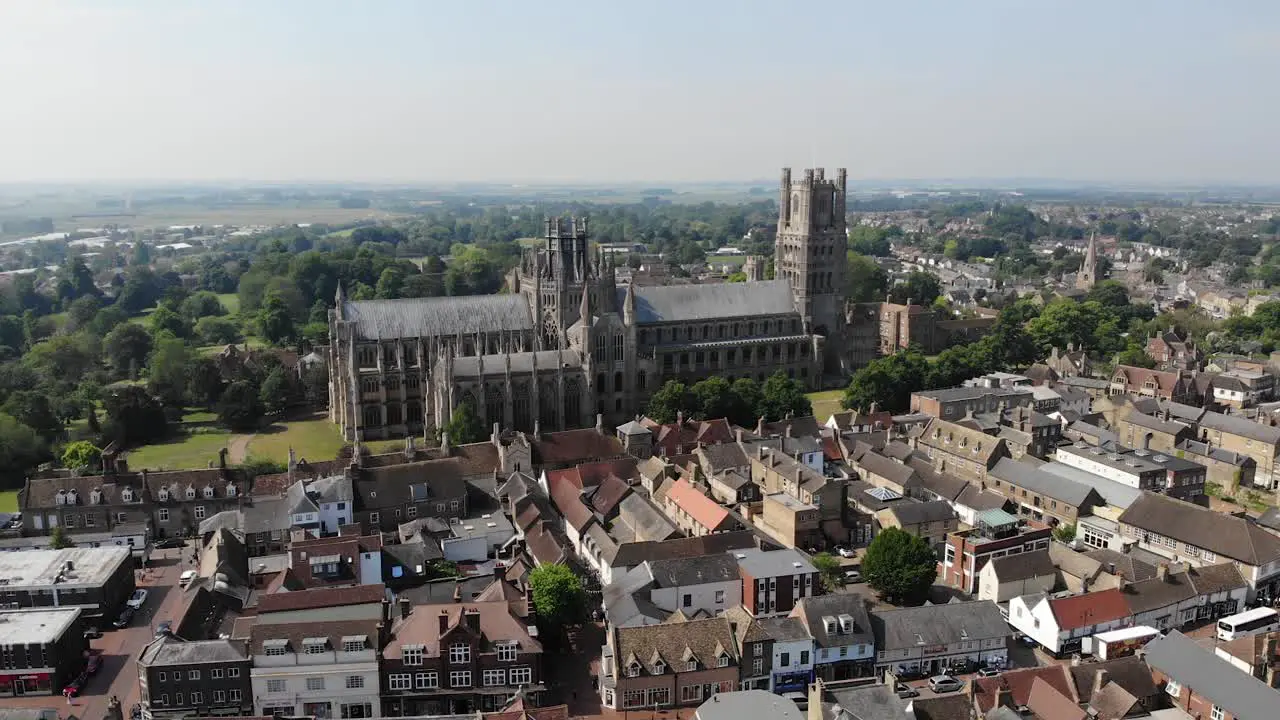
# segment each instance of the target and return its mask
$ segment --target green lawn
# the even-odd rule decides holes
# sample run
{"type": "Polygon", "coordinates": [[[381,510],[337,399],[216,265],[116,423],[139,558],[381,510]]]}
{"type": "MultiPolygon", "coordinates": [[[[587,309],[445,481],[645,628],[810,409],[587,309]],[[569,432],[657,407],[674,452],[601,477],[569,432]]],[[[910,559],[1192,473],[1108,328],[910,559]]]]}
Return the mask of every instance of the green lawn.
{"type": "Polygon", "coordinates": [[[226,431],[219,430],[188,435],[167,442],[144,446],[128,451],[128,462],[131,469],[168,470],[206,468],[210,462],[217,463],[219,450],[227,446],[232,434],[226,431]]]}
{"type": "Polygon", "coordinates": [[[334,231],[326,234],[325,237],[334,238],[346,238],[351,236],[355,229],[354,227],[342,230],[334,231]]]}
{"type": "Polygon", "coordinates": [[[830,390],[806,394],[813,407],[813,415],[821,422],[825,422],[832,414],[841,410],[841,400],[843,396],[843,390],[830,390]]]}
{"type": "Polygon", "coordinates": [[[16,512],[19,510],[18,503],[18,490],[0,491],[0,512],[16,512]]]}
{"type": "MultiPolygon", "coordinates": [[[[265,348],[270,346],[264,340],[255,336],[247,336],[246,338],[236,343],[237,347],[241,349],[247,344],[252,348],[257,349],[265,348]]],[[[216,355],[224,350],[226,345],[209,345],[197,347],[195,351],[198,355],[207,357],[216,355]]]]}
{"type": "Polygon", "coordinates": [[[237,293],[224,293],[216,295],[219,301],[227,310],[229,314],[234,315],[238,314],[240,310],[240,300],[237,293]]]}
{"type": "Polygon", "coordinates": [[[267,460],[283,463],[287,461],[289,448],[293,449],[297,457],[315,461],[335,459],[344,444],[337,426],[331,422],[323,414],[307,419],[276,423],[254,436],[248,446],[248,458],[267,460]]]}
{"type": "MultiPolygon", "coordinates": [[[[405,441],[401,439],[367,441],[362,443],[362,448],[366,449],[370,455],[384,454],[403,451],[405,446],[405,441]]],[[[423,449],[423,445],[420,438],[415,438],[416,444],[416,448],[423,449]]]]}

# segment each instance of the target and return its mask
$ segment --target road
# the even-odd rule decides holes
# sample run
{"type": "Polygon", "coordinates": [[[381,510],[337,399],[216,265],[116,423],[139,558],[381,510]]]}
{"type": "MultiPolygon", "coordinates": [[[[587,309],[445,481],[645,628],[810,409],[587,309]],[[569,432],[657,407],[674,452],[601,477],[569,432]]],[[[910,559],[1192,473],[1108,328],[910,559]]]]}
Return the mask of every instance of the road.
{"type": "MultiPolygon", "coordinates": [[[[181,593],[176,584],[183,568],[179,549],[154,550],[150,569],[136,584],[150,592],[142,612],[135,616],[132,626],[119,630],[109,627],[102,628],[104,636],[91,642],[92,648],[103,656],[103,667],[88,683],[81,696],[69,702],[60,695],[29,696],[3,699],[2,706],[18,708],[57,708],[61,714],[73,714],[84,720],[99,720],[105,716],[109,699],[113,695],[120,699],[126,718],[132,705],[139,701],[136,660],[140,652],[154,636],[154,626],[163,620],[172,619],[180,604],[181,593]]],[[[186,569],[191,567],[188,554],[186,569]]]]}

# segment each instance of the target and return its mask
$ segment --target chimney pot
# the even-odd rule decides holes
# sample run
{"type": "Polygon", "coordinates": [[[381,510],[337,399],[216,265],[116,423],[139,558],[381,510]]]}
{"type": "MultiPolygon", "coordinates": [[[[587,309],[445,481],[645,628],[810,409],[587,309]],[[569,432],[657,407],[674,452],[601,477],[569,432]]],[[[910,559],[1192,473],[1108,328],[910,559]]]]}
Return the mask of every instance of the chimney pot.
{"type": "Polygon", "coordinates": [[[442,610],[438,617],[439,633],[441,635],[445,634],[448,630],[449,626],[449,616],[447,611],[442,610]]]}
{"type": "Polygon", "coordinates": [[[400,598],[399,603],[400,615],[402,619],[407,619],[411,613],[412,604],[409,598],[400,598]]]}

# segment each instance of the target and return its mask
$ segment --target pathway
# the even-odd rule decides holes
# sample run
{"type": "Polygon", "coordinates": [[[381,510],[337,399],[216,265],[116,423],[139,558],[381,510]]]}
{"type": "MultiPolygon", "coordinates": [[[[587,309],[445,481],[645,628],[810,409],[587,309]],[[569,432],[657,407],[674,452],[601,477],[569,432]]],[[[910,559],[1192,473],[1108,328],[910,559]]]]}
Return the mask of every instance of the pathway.
{"type": "Polygon", "coordinates": [[[228,463],[235,465],[244,463],[247,459],[249,446],[255,434],[237,434],[232,436],[228,443],[228,463]]]}

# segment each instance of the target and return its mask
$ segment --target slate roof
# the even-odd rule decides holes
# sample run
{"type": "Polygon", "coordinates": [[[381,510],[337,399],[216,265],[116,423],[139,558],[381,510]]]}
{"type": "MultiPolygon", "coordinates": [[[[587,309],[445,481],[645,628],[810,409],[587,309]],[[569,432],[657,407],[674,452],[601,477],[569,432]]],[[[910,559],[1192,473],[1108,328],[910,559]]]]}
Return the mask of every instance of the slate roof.
{"type": "Polygon", "coordinates": [[[766,437],[775,434],[793,439],[800,438],[816,438],[822,436],[822,422],[813,415],[788,418],[763,424],[766,437]]]}
{"type": "Polygon", "coordinates": [[[741,446],[735,442],[720,443],[703,446],[695,451],[705,462],[711,472],[716,473],[724,470],[747,467],[750,463],[747,454],[741,446]]]}
{"type": "Polygon", "coordinates": [[[1040,466],[1040,471],[1061,478],[1063,482],[1071,482],[1094,489],[1107,505],[1123,509],[1128,507],[1142,494],[1142,490],[1053,460],[1040,466]]]}
{"type": "Polygon", "coordinates": [[[243,643],[227,639],[221,639],[197,641],[179,641],[167,635],[155,640],[142,651],[139,662],[145,665],[180,665],[219,662],[232,663],[248,660],[243,643]]]}
{"type": "Polygon", "coordinates": [[[353,324],[358,337],[369,340],[464,335],[491,332],[533,330],[532,314],[524,294],[510,294],[360,301],[347,301],[343,307],[344,318],[353,324]]]}
{"type": "Polygon", "coordinates": [[[916,472],[910,467],[872,451],[868,451],[860,456],[854,464],[869,473],[883,478],[897,485],[905,488],[914,485],[917,478],[916,472]]]}
{"type": "MultiPolygon", "coordinates": [[[[922,429],[918,437],[919,444],[933,447],[944,453],[951,455],[963,455],[969,459],[980,462],[989,467],[993,458],[997,456],[1005,445],[1003,441],[962,425],[939,419],[935,419],[922,429]]],[[[1007,448],[1003,454],[1007,456],[1007,448]]]]}
{"type": "Polygon", "coordinates": [[[818,648],[825,648],[864,643],[869,644],[874,640],[871,620],[863,597],[855,593],[840,593],[802,598],[792,611],[791,616],[801,619],[818,648]],[[853,629],[851,633],[840,634],[838,624],[836,633],[828,634],[823,619],[826,615],[836,617],[843,614],[853,616],[853,629]]]}
{"type": "Polygon", "coordinates": [[[877,650],[894,650],[918,647],[918,639],[923,639],[926,645],[943,645],[968,640],[973,641],[1008,636],[1009,629],[996,604],[989,601],[970,601],[901,609],[876,611],[871,614],[871,625],[875,634],[877,650]]]}
{"type": "Polygon", "coordinates": [[[602,480],[600,484],[596,486],[590,497],[591,507],[602,516],[609,516],[622,500],[631,490],[631,486],[624,480],[617,476],[611,475],[602,480]]]}
{"type": "Polygon", "coordinates": [[[540,438],[531,441],[533,458],[537,464],[549,466],[563,466],[623,456],[623,448],[620,440],[612,435],[599,433],[593,428],[583,428],[542,434],[540,438]]]}
{"type": "Polygon", "coordinates": [[[531,373],[535,368],[539,371],[555,370],[561,367],[574,368],[582,366],[582,359],[579,353],[573,350],[544,350],[505,354],[493,354],[482,356],[466,356],[454,358],[452,362],[453,377],[480,377],[482,368],[486,376],[499,377],[506,373],[509,367],[511,373],[531,373]]]}
{"type": "Polygon", "coordinates": [[[1232,434],[1273,446],[1280,443],[1280,427],[1266,425],[1243,417],[1213,412],[1206,412],[1200,419],[1199,423],[1202,428],[1208,428],[1227,434],[1232,434]]]}
{"type": "Polygon", "coordinates": [[[1001,458],[990,471],[990,475],[1017,487],[1041,494],[1046,497],[1065,502],[1074,507],[1083,507],[1096,492],[1090,487],[1082,483],[1053,475],[1030,464],[1008,458],[1001,458]]]}
{"type": "Polygon", "coordinates": [[[1157,571],[1156,567],[1129,554],[1122,553],[1108,548],[1100,548],[1083,553],[1085,557],[1095,560],[1110,573],[1112,564],[1114,564],[1116,574],[1131,582],[1138,582],[1154,578],[1157,571]]]}
{"type": "Polygon", "coordinates": [[[1159,494],[1144,493],[1118,517],[1120,523],[1163,535],[1194,546],[1211,551],[1219,556],[1258,566],[1280,559],[1280,538],[1264,530],[1251,520],[1218,512],[1159,494]]]}
{"type": "Polygon", "coordinates": [[[659,588],[678,587],[717,582],[735,581],[739,578],[737,559],[729,553],[722,553],[693,558],[653,560],[647,563],[653,580],[659,588]]]}
{"type": "Polygon", "coordinates": [[[908,526],[924,523],[950,521],[957,517],[949,502],[939,500],[937,501],[895,504],[887,510],[893,514],[901,525],[908,526]]]}
{"type": "Polygon", "coordinates": [[[1017,581],[1056,574],[1056,569],[1049,555],[1048,550],[1039,550],[994,558],[989,561],[1000,583],[1017,581]]]}
{"type": "MultiPolygon", "coordinates": [[[[740,317],[745,318],[794,313],[795,309],[789,285],[785,279],[759,282],[690,285],[638,286],[633,288],[634,292],[637,323],[650,323],[718,319],[740,317]]],[[[619,287],[619,307],[627,291],[619,287]]]]}
{"type": "Polygon", "coordinates": [[[1154,639],[1145,646],[1145,660],[1150,667],[1157,669],[1181,684],[1185,691],[1192,691],[1229,712],[1234,717],[1243,720],[1275,717],[1277,692],[1252,676],[1243,672],[1176,630],[1172,630],[1167,635],[1154,639]]]}
{"type": "Polygon", "coordinates": [[[629,567],[638,565],[647,560],[651,560],[698,557],[704,555],[722,553],[735,550],[740,551],[756,548],[755,536],[749,529],[731,532],[719,533],[699,537],[677,538],[668,540],[636,542],[622,544],[611,562],[611,567],[629,567]]]}

